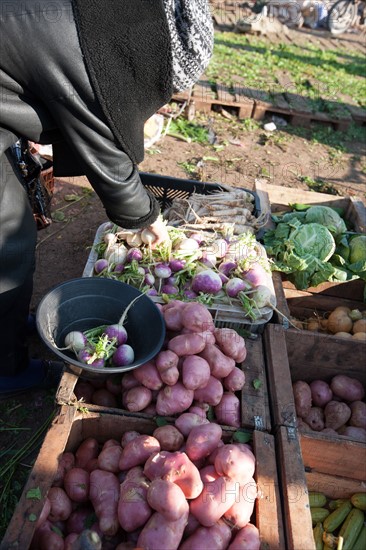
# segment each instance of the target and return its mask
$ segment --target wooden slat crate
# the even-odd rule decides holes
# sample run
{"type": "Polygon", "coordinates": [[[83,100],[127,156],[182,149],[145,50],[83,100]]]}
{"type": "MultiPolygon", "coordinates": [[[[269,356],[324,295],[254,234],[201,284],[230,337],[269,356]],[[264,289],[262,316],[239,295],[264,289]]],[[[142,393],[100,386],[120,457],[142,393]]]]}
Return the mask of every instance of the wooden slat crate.
{"type": "MultiPolygon", "coordinates": [[[[271,422],[268,393],[265,362],[262,336],[259,335],[252,338],[246,338],[246,345],[248,352],[246,359],[239,367],[244,371],[246,379],[245,385],[242,391],[237,393],[241,404],[241,427],[247,429],[254,429],[269,432],[271,431],[271,422]]],[[[78,375],[65,369],[56,393],[56,402],[61,405],[66,404],[76,404],[77,400],[74,393],[74,389],[79,379],[78,375]]],[[[120,408],[108,408],[95,405],[84,401],[83,404],[89,411],[104,412],[109,412],[117,415],[130,414],[121,405],[120,408]]],[[[152,419],[152,416],[142,412],[138,414],[147,419],[152,419]]]]}
{"type": "Polygon", "coordinates": [[[275,438],[278,451],[279,478],[282,493],[284,525],[288,549],[315,550],[312,528],[308,495],[308,491],[323,492],[329,499],[342,498],[349,498],[353,493],[366,491],[366,448],[364,444],[348,440],[342,441],[319,437],[315,438],[308,434],[300,434],[293,428],[282,426],[278,431],[275,438]]]}
{"type": "MultiPolygon", "coordinates": [[[[355,231],[361,233],[366,233],[366,207],[360,199],[352,197],[342,197],[272,185],[263,180],[259,179],[255,181],[255,190],[261,205],[261,212],[275,213],[292,210],[288,205],[292,203],[298,203],[329,206],[343,209],[345,218],[351,223],[355,231]]],[[[319,296],[332,296],[357,302],[361,305],[364,299],[365,282],[359,279],[346,282],[325,282],[315,287],[309,287],[306,292],[319,297],[318,310],[326,311],[330,303],[319,296]]],[[[297,297],[304,298],[304,294],[296,289],[294,285],[281,273],[273,272],[273,279],[276,293],[277,307],[286,317],[277,316],[278,322],[288,326],[286,319],[290,314],[290,310],[287,298],[293,299],[297,297]]],[[[274,223],[269,216],[267,222],[261,231],[265,231],[274,227],[274,223]]],[[[315,301],[309,299],[309,308],[315,307],[315,301]]],[[[337,301],[333,303],[340,305],[337,301]]]]}
{"type": "MultiPolygon", "coordinates": [[[[154,421],[142,418],[136,415],[124,416],[123,417],[110,414],[93,413],[83,414],[74,407],[62,406],[47,434],[13,516],[0,547],[1,550],[28,550],[36,527],[31,519],[39,516],[45,499],[56,475],[59,458],[64,451],[74,451],[83,440],[89,437],[95,437],[101,444],[111,438],[120,440],[123,433],[128,430],[135,430],[140,433],[151,434],[157,426],[154,421]],[[41,499],[26,498],[29,491],[36,489],[40,491],[41,499]]],[[[257,499],[253,520],[260,530],[261,550],[284,550],[285,546],[275,452],[274,437],[266,433],[253,431],[252,437],[253,450],[257,459],[255,477],[261,496],[257,499]]],[[[224,430],[223,439],[227,442],[232,436],[232,432],[224,430]]]]}
{"type": "MultiPolygon", "coordinates": [[[[295,406],[292,389],[292,383],[299,380],[310,382],[314,380],[322,380],[329,382],[334,375],[343,374],[358,380],[366,387],[366,371],[365,367],[366,345],[362,342],[358,342],[327,335],[292,329],[285,330],[281,325],[271,324],[266,327],[264,336],[266,354],[268,383],[270,390],[270,404],[272,412],[274,431],[281,426],[296,428],[296,417],[295,406]]],[[[346,437],[338,437],[340,442],[346,441],[346,437]]],[[[323,436],[314,432],[314,438],[323,436]]],[[[327,437],[334,439],[332,435],[327,437]]]]}

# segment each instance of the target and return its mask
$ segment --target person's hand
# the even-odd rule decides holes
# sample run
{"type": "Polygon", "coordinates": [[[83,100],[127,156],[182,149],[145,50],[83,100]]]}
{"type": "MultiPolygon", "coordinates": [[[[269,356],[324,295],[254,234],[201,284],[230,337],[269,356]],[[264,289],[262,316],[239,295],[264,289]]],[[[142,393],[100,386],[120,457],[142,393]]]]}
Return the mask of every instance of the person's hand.
{"type": "Polygon", "coordinates": [[[167,228],[165,223],[160,216],[156,221],[147,228],[155,237],[151,244],[151,248],[155,248],[159,245],[165,242],[170,240],[167,228]]]}

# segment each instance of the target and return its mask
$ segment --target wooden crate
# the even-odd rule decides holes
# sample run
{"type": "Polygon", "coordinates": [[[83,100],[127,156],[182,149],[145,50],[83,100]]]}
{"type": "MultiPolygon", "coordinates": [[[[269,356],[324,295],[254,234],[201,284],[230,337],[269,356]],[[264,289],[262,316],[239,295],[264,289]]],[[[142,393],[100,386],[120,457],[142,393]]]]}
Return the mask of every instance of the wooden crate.
{"type": "MultiPolygon", "coordinates": [[[[328,382],[337,374],[343,374],[359,380],[366,388],[366,371],[365,366],[366,347],[365,343],[339,338],[329,335],[291,329],[285,330],[280,324],[267,325],[264,337],[266,354],[268,383],[273,426],[275,431],[281,426],[296,427],[296,417],[295,406],[292,389],[292,383],[299,380],[307,382],[318,379],[328,382]]],[[[344,437],[339,437],[340,443],[348,440],[344,437]]],[[[314,433],[314,438],[321,437],[320,434],[314,433]]],[[[326,436],[330,439],[334,437],[326,436]]]]}
{"type": "Polygon", "coordinates": [[[329,499],[340,498],[349,498],[353,493],[366,491],[366,448],[364,444],[348,440],[342,441],[334,440],[324,437],[314,437],[308,434],[299,434],[294,428],[281,426],[276,434],[277,459],[279,467],[279,478],[282,494],[284,524],[287,547],[293,549],[315,550],[308,495],[308,491],[323,492],[329,499]]]}
{"type": "MultiPolygon", "coordinates": [[[[241,416],[242,428],[259,430],[271,432],[271,423],[264,354],[263,343],[263,339],[261,335],[254,335],[250,338],[245,338],[247,348],[248,352],[245,361],[239,366],[244,371],[246,378],[244,389],[237,393],[241,403],[241,416]]],[[[76,403],[77,399],[74,393],[74,389],[76,384],[79,379],[78,375],[71,372],[66,368],[58,387],[56,394],[56,402],[59,404],[67,404],[76,403]]],[[[107,408],[88,403],[82,403],[90,411],[113,413],[119,415],[129,412],[124,409],[120,408],[107,408]]],[[[138,413],[143,417],[150,420],[153,416],[142,413],[138,413]]]]}
{"type": "MultiPolygon", "coordinates": [[[[113,438],[119,440],[124,432],[128,430],[135,430],[141,433],[151,434],[156,427],[155,422],[135,415],[118,416],[109,414],[95,413],[82,414],[74,407],[62,406],[47,434],[18,504],[0,547],[1,550],[28,550],[35,528],[35,522],[29,519],[39,516],[42,508],[44,499],[47,495],[56,473],[60,455],[65,451],[74,451],[83,440],[88,437],[93,437],[102,443],[107,440],[113,438]],[[33,499],[27,498],[27,494],[30,490],[38,488],[40,492],[42,499],[33,499]]],[[[275,453],[274,437],[266,433],[254,431],[252,440],[254,452],[257,460],[255,478],[260,491],[261,497],[257,499],[253,520],[259,529],[262,542],[261,546],[262,550],[283,550],[285,546],[275,453]]],[[[225,431],[223,439],[227,440],[231,438],[233,432],[225,431]]]]}
{"type": "MultiPolygon", "coordinates": [[[[261,205],[261,212],[275,213],[281,211],[291,210],[288,205],[294,203],[301,203],[313,205],[323,205],[344,209],[345,217],[352,225],[355,231],[361,233],[366,233],[366,208],[360,199],[352,197],[342,197],[272,185],[263,180],[255,180],[255,190],[261,205]]],[[[336,298],[348,299],[362,303],[364,300],[365,282],[359,279],[342,283],[325,282],[315,287],[309,287],[306,291],[317,296],[332,296],[336,298]]],[[[273,278],[276,295],[277,307],[282,314],[288,317],[290,313],[287,297],[296,297],[297,290],[293,284],[287,280],[284,274],[273,272],[273,278]]],[[[266,224],[261,231],[273,228],[274,224],[269,215],[266,224]]],[[[275,315],[276,321],[288,326],[286,319],[280,315],[275,315]]],[[[320,302],[319,307],[323,307],[320,302]]]]}

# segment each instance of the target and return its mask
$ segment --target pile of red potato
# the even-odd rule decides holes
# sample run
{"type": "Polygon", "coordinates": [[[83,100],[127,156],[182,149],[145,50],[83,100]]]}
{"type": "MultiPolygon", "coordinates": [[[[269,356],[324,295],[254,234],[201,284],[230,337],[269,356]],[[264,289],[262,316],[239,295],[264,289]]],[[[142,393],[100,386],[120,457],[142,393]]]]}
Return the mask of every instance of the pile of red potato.
{"type": "Polygon", "coordinates": [[[341,435],[360,441],[366,442],[366,416],[365,389],[360,381],[346,375],[339,374],[334,376],[329,383],[322,380],[315,380],[310,383],[301,380],[293,383],[293,389],[299,430],[304,432],[313,431],[337,436],[341,435]]]}
{"type": "MultiPolygon", "coordinates": [[[[85,548],[81,543],[89,535],[87,549],[126,550],[135,548],[154,550],[168,549],[193,550],[206,547],[212,550],[260,550],[259,531],[251,521],[258,488],[253,477],[255,470],[255,457],[249,445],[240,443],[225,443],[225,434],[217,422],[191,427],[186,436],[176,426],[169,424],[156,428],[152,435],[141,434],[135,431],[125,431],[120,440],[108,439],[102,447],[94,437],[86,438],[73,453],[66,450],[60,458],[58,471],[37,522],[31,550],[71,550],[85,548]]],[[[176,422],[180,426],[180,416],[176,422]]]]}
{"type": "Polygon", "coordinates": [[[244,388],[245,374],[237,365],[244,361],[247,353],[244,339],[232,328],[216,328],[208,308],[201,303],[173,300],[165,305],[156,304],[161,310],[166,324],[167,336],[163,348],[154,359],[135,369],[127,372],[122,376],[111,376],[100,382],[79,380],[75,388],[75,396],[87,403],[110,407],[120,407],[134,413],[142,412],[154,416],[175,416],[184,412],[197,422],[206,421],[206,413],[209,409],[213,411],[214,417],[219,424],[235,427],[241,427],[240,398],[235,394],[244,388]]]}

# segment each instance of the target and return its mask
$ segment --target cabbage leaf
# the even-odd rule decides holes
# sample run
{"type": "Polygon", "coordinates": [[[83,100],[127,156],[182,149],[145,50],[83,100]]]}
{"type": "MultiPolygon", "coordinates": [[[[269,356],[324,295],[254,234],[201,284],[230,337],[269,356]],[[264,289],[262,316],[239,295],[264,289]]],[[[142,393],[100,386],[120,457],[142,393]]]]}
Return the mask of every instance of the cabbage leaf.
{"type": "Polygon", "coordinates": [[[347,231],[346,225],[344,221],[341,217],[333,208],[326,206],[320,205],[316,205],[308,209],[305,214],[305,224],[316,223],[320,224],[329,230],[333,235],[339,235],[347,231]]]}

